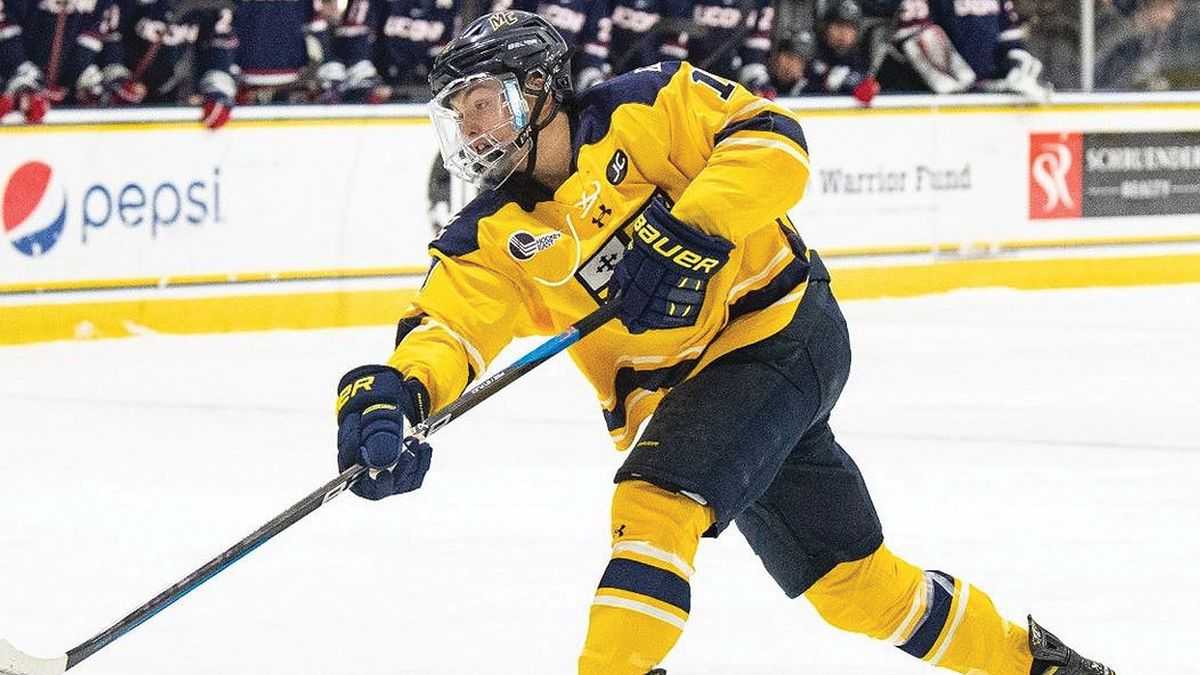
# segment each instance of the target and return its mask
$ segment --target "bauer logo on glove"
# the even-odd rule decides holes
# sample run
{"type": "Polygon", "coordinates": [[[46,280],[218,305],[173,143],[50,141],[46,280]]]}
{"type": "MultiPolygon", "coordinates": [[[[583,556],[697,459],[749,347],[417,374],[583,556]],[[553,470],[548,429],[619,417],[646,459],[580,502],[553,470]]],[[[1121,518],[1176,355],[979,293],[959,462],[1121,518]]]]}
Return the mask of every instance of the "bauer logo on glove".
{"type": "Polygon", "coordinates": [[[666,259],[685,269],[711,275],[724,261],[719,260],[688,249],[648,222],[646,214],[642,213],[633,224],[635,236],[661,256],[666,259]]]}
{"type": "Polygon", "coordinates": [[[661,199],[655,198],[633,224],[633,235],[626,253],[614,271],[610,283],[614,295],[621,304],[618,315],[630,333],[638,334],[648,330],[695,326],[704,302],[708,279],[728,261],[733,245],[722,238],[704,233],[675,218],[661,199]]]}
{"type": "Polygon", "coordinates": [[[411,425],[423,421],[427,415],[429,398],[424,386],[414,379],[405,380],[399,371],[387,365],[367,365],[352,370],[343,377],[338,386],[337,412],[338,424],[338,468],[343,471],[356,464],[366,467],[370,471],[350,487],[355,494],[373,500],[419,489],[431,463],[432,447],[411,435],[411,425]]]}

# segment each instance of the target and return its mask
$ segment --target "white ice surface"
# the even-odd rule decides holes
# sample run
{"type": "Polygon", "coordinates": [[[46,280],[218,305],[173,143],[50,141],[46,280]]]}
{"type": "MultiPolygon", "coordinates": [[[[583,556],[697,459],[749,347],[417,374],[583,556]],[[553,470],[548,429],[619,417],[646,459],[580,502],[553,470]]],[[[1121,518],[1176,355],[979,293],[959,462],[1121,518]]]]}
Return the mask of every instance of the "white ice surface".
{"type": "MultiPolygon", "coordinates": [[[[918,299],[845,303],[855,347],[855,368],[833,426],[868,478],[891,548],[919,565],[951,572],[988,591],[1007,615],[1018,620],[1028,611],[1083,652],[1105,659],[1124,675],[1200,673],[1195,653],[1200,584],[1200,286],[1037,292],[971,291],[918,299]]],[[[74,670],[82,675],[321,675],[564,674],[573,672],[595,583],[607,560],[610,477],[622,458],[608,443],[592,394],[565,356],[546,365],[436,435],[434,466],[422,491],[373,505],[349,495],[332,502],[74,670]]],[[[186,337],[157,336],[0,349],[0,636],[39,657],[62,653],[105,627],[333,476],[333,385],[345,369],[389,354],[392,329],[385,328],[186,337]]],[[[895,674],[932,672],[893,648],[828,628],[804,601],[785,599],[736,530],[699,550],[690,626],[666,665],[672,675],[895,674]]],[[[504,363],[531,345],[523,342],[501,358],[504,363]]]]}

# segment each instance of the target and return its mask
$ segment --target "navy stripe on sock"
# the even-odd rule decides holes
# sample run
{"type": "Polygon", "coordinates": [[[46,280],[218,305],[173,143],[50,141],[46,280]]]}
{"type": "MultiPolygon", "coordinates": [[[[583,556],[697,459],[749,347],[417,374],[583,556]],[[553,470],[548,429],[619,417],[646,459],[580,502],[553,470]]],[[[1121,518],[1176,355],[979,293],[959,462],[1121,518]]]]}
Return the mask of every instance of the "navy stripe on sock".
{"type": "Polygon", "coordinates": [[[632,560],[618,558],[611,560],[600,582],[599,587],[618,589],[636,593],[654,598],[690,613],[690,586],[688,582],[675,574],[647,564],[632,560]]]}
{"type": "Polygon", "coordinates": [[[933,592],[929,598],[930,608],[928,615],[905,644],[898,646],[901,650],[917,658],[924,658],[932,648],[946,623],[953,597],[954,578],[939,571],[926,571],[925,575],[933,592]]]}
{"type": "Polygon", "coordinates": [[[719,132],[714,138],[714,145],[724,140],[733,134],[740,131],[761,131],[773,133],[783,136],[793,141],[807,152],[807,143],[801,125],[791,117],[771,111],[765,111],[742,121],[731,124],[719,132]]]}

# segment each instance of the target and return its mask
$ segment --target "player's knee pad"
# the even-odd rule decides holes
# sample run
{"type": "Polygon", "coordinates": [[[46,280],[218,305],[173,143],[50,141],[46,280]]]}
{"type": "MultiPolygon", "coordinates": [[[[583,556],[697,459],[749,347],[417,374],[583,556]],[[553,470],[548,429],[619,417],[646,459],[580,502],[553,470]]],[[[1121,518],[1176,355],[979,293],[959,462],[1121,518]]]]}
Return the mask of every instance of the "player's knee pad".
{"type": "Polygon", "coordinates": [[[695,552],[702,534],[714,522],[711,510],[687,497],[641,481],[628,481],[619,484],[614,497],[612,512],[613,553],[599,584],[591,610],[588,635],[580,661],[580,674],[644,673],[665,657],[680,635],[690,612],[690,579],[695,552]]]}
{"type": "Polygon", "coordinates": [[[886,546],[880,546],[874,553],[860,560],[841,563],[812,585],[805,595],[825,620],[843,630],[865,634],[878,639],[889,638],[902,629],[918,594],[925,584],[925,577],[920,569],[894,556],[886,546]]]}
{"type": "Polygon", "coordinates": [[[667,620],[666,615],[679,619],[680,628],[690,609],[690,579],[694,557],[701,535],[712,524],[713,516],[710,510],[692,499],[642,481],[629,481],[618,484],[614,497],[612,511],[612,556],[598,589],[596,603],[607,603],[667,620]]]}

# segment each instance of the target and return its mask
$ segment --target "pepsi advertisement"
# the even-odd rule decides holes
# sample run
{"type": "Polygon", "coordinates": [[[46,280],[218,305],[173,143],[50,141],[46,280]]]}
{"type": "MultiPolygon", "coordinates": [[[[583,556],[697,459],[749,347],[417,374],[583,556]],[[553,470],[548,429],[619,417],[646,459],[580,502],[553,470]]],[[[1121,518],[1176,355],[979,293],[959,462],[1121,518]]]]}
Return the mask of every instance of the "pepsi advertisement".
{"type": "Polygon", "coordinates": [[[79,290],[172,286],[179,278],[212,277],[215,283],[238,283],[244,278],[304,277],[334,270],[428,265],[429,227],[425,221],[425,187],[437,142],[427,126],[396,119],[370,124],[350,119],[292,124],[284,122],[225,129],[218,134],[153,124],[115,128],[88,124],[47,127],[13,134],[0,127],[0,293],[34,293],[40,289],[79,290]]]}
{"type": "Polygon", "coordinates": [[[4,182],[0,218],[7,241],[20,255],[35,258],[51,254],[65,237],[72,237],[85,246],[111,234],[112,230],[136,230],[153,241],[174,228],[197,228],[218,225],[223,219],[221,209],[221,169],[216,166],[190,179],[143,182],[138,180],[120,181],[114,184],[97,182],[69,189],[68,182],[52,163],[36,159],[25,162],[12,169],[4,182]]]}

